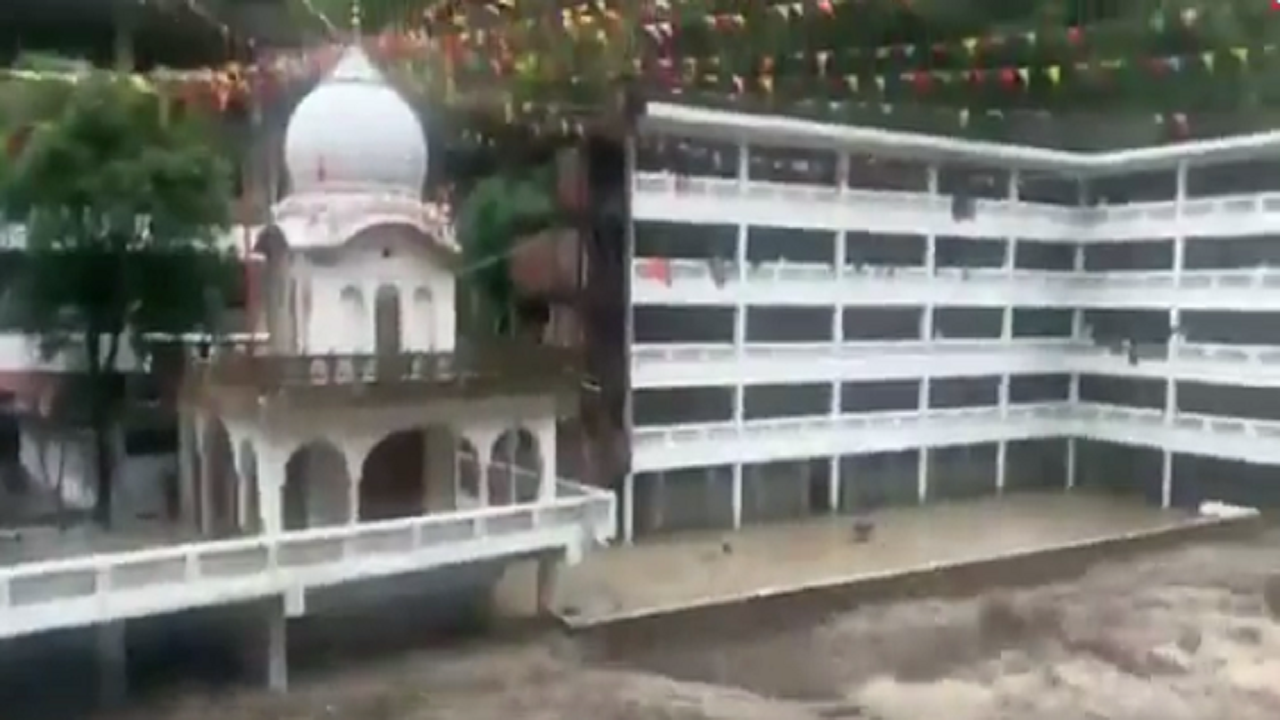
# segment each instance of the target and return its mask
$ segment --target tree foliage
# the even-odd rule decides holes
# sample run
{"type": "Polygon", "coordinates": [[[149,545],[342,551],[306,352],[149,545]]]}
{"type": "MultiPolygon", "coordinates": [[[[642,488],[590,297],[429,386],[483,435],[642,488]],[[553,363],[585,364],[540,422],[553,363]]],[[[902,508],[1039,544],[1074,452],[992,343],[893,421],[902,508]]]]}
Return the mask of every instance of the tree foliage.
{"type": "Polygon", "coordinates": [[[26,253],[17,291],[19,324],[41,339],[44,352],[80,363],[86,382],[85,413],[95,438],[97,481],[96,519],[110,523],[114,465],[107,436],[124,408],[124,374],[119,364],[121,348],[129,341],[139,356],[145,353],[144,337],[153,332],[172,333],[211,327],[218,298],[230,277],[231,259],[219,249],[219,239],[228,226],[232,188],[230,165],[207,140],[213,136],[195,115],[168,113],[156,96],[142,91],[127,79],[105,74],[86,74],[45,114],[10,125],[5,132],[9,158],[0,180],[0,203],[6,217],[25,226],[26,253]]]}
{"type": "Polygon", "coordinates": [[[512,308],[514,301],[508,258],[519,238],[547,227],[555,220],[557,213],[552,191],[553,168],[549,166],[528,170],[507,170],[488,177],[478,183],[467,195],[461,206],[458,219],[458,230],[468,271],[488,307],[486,315],[492,329],[499,333],[509,333],[513,328],[512,308]]]}

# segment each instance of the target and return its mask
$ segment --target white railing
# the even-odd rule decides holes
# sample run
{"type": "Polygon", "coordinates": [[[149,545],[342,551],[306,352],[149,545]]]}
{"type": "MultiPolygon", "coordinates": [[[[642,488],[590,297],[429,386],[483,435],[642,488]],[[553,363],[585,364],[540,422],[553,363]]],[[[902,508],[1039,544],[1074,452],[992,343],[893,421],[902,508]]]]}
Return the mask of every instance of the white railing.
{"type": "MultiPolygon", "coordinates": [[[[871,214],[928,217],[951,220],[951,197],[920,192],[885,191],[824,185],[777,182],[677,175],[670,173],[636,172],[633,177],[633,189],[638,197],[655,196],[696,200],[701,199],[716,201],[738,200],[750,203],[821,204],[863,217],[871,214]]],[[[978,199],[975,216],[998,223],[1032,223],[1042,230],[1032,234],[1050,239],[1067,240],[1089,229],[1096,218],[1081,209],[1001,200],[978,199]]]]}
{"type": "MultiPolygon", "coordinates": [[[[1253,216],[1261,214],[1280,213],[1280,193],[1270,192],[1228,195],[1183,200],[1181,221],[1194,221],[1215,216],[1228,218],[1253,216]]],[[[1094,227],[1104,228],[1127,224],[1177,221],[1176,202],[1169,200],[1124,205],[1081,209],[1077,211],[1088,218],[1087,222],[1094,227]]]]}
{"type": "Polygon", "coordinates": [[[907,436],[913,446],[931,447],[955,444],[960,434],[964,443],[979,437],[984,442],[1033,436],[1086,437],[1124,444],[1142,444],[1170,451],[1280,464],[1280,427],[1280,421],[1260,420],[1182,413],[1167,417],[1162,410],[1101,404],[1060,402],[1005,407],[981,407],[901,411],[749,421],[739,428],[732,422],[640,428],[634,432],[636,454],[663,459],[656,464],[667,465],[673,451],[694,451],[691,461],[703,451],[694,449],[699,445],[746,442],[745,447],[763,447],[768,444],[786,449],[785,455],[807,452],[800,441],[822,434],[847,436],[851,443],[834,442],[834,454],[872,452],[882,445],[894,445],[907,436]]]}
{"type": "MultiPolygon", "coordinates": [[[[723,343],[656,343],[631,346],[632,363],[637,366],[676,363],[723,363],[740,360],[868,360],[925,355],[944,361],[949,357],[983,355],[1016,356],[1035,354],[1061,354],[1065,362],[1062,372],[1081,373],[1098,372],[1095,365],[1070,365],[1072,357],[1125,357],[1111,348],[1094,342],[1065,337],[1021,337],[1008,340],[993,337],[988,340],[900,340],[840,342],[753,343],[740,346],[723,343]]],[[[1142,364],[1173,363],[1168,373],[1179,373],[1177,364],[1220,365],[1222,372],[1246,371],[1252,368],[1280,371],[1280,345],[1225,345],[1221,343],[1181,343],[1171,348],[1172,355],[1141,356],[1142,364]]],[[[723,377],[724,368],[708,368],[708,374],[723,377]]],[[[1125,373],[1124,366],[1117,366],[1113,373],[1125,373]]],[[[1247,382],[1249,375],[1240,375],[1239,382],[1247,382]]]]}
{"type": "MultiPolygon", "coordinates": [[[[1041,351],[1051,352],[1062,351],[1080,343],[1070,338],[1015,338],[1010,340],[959,339],[863,341],[787,343],[753,343],[744,345],[700,343],[692,344],[642,344],[632,346],[632,356],[635,362],[720,362],[740,359],[763,360],[809,360],[827,358],[861,359],[913,355],[947,356],[961,354],[1018,354],[1041,351]]],[[[1275,349],[1280,363],[1280,348],[1275,349]]],[[[1083,345],[1091,350],[1096,346],[1083,345]]]]}
{"type": "Polygon", "coordinates": [[[776,438],[780,435],[799,435],[815,432],[896,429],[985,421],[1072,418],[1070,407],[1065,403],[1047,403],[1035,405],[1017,405],[1007,407],[1004,413],[996,406],[956,408],[844,414],[836,416],[815,416],[747,421],[740,428],[732,421],[635,428],[633,438],[637,447],[656,444],[665,446],[744,439],[776,438]]]}
{"type": "Polygon", "coordinates": [[[697,302],[730,303],[741,297],[753,302],[776,304],[834,304],[842,298],[847,305],[865,305],[880,301],[884,293],[896,294],[901,302],[923,302],[930,297],[937,305],[1014,305],[1037,304],[1061,307],[1112,305],[1166,307],[1176,302],[1186,307],[1240,307],[1240,293],[1267,293],[1262,301],[1268,309],[1280,303],[1280,268],[1170,271],[1063,272],[1000,268],[936,268],[931,275],[925,267],[846,266],[840,274],[833,264],[772,262],[753,265],[746,271],[746,287],[742,286],[733,262],[716,271],[711,260],[683,259],[664,261],[646,257],[634,260],[633,276],[647,294],[656,292],[658,283],[666,287],[638,302],[672,302],[684,298],[701,298],[697,302]],[[770,293],[767,297],[740,294],[744,290],[770,293]],[[665,270],[655,271],[655,267],[666,264],[665,270]]]}
{"type": "MultiPolygon", "coordinates": [[[[1001,200],[977,200],[975,216],[978,222],[996,227],[1021,229],[1011,235],[1043,240],[1073,242],[1104,241],[1127,238],[1141,239],[1153,228],[1172,228],[1175,223],[1190,230],[1205,227],[1194,234],[1214,235],[1217,228],[1231,234],[1240,232],[1239,225],[1250,220],[1271,222],[1269,217],[1280,213],[1280,192],[1263,192],[1184,200],[1180,214],[1174,200],[1099,207],[1073,207],[1001,200]]],[[[636,195],[695,200],[736,200],[761,203],[822,205],[866,221],[885,216],[917,216],[923,225],[951,224],[951,197],[920,192],[883,191],[749,180],[677,176],[670,173],[636,173],[632,180],[636,195]]],[[[726,221],[735,221],[726,209],[726,221]]]]}
{"type": "Polygon", "coordinates": [[[1175,351],[1175,357],[1178,361],[1247,365],[1267,366],[1280,368],[1280,346],[1249,345],[1199,344],[1178,345],[1175,351]]]}
{"type": "Polygon", "coordinates": [[[287,532],[242,539],[204,542],[118,553],[109,553],[0,568],[0,637],[47,629],[240,600],[388,574],[501,557],[571,543],[607,542],[615,534],[614,499],[611,493],[561,481],[558,499],[544,502],[287,532]]]}

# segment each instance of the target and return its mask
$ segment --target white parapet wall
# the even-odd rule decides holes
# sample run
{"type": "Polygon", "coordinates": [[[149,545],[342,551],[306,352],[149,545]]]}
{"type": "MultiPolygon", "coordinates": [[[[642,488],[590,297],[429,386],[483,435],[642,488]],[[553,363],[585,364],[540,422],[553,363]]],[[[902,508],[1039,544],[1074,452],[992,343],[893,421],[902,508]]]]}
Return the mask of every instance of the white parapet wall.
{"type": "Polygon", "coordinates": [[[561,552],[566,562],[576,563],[588,549],[611,541],[616,532],[616,511],[613,493],[561,481],[555,499],[535,503],[260,536],[234,540],[190,543],[176,546],[28,564],[0,569],[0,639],[64,628],[81,627],[145,616],[283,595],[290,615],[305,615],[307,590],[374,578],[463,564],[529,556],[534,553],[561,552]]]}

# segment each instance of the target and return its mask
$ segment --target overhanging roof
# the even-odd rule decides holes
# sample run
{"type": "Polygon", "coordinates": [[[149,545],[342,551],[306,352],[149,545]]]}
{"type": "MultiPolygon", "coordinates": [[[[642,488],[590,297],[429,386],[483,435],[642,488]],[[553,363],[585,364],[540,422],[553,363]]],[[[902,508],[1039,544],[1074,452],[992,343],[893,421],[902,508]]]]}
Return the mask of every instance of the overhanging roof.
{"type": "Polygon", "coordinates": [[[781,143],[797,147],[838,148],[898,158],[954,162],[1048,172],[1065,175],[1091,177],[1170,169],[1185,160],[1200,166],[1252,160],[1280,159],[1280,130],[1239,136],[1179,143],[1164,146],[1095,153],[1072,152],[993,142],[962,139],[893,130],[832,124],[774,115],[758,115],[650,101],[639,119],[639,130],[718,140],[729,138],[752,142],[781,143]]]}

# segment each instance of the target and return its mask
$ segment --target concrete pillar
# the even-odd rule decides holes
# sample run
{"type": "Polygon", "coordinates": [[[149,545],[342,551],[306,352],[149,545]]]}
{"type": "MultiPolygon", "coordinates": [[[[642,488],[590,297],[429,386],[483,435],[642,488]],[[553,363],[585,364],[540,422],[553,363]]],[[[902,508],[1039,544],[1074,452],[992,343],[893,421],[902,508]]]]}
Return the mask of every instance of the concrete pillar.
{"type": "Polygon", "coordinates": [[[198,523],[197,494],[197,463],[198,450],[193,421],[185,411],[179,416],[179,448],[178,455],[179,469],[179,519],[184,526],[193,527],[198,523]]]}
{"type": "Polygon", "coordinates": [[[744,508],[744,472],[748,472],[741,463],[736,463],[732,466],[731,491],[731,524],[734,530],[742,528],[744,508]]]}
{"type": "Polygon", "coordinates": [[[828,459],[829,465],[828,484],[829,482],[828,495],[829,511],[834,514],[840,512],[841,472],[841,467],[840,456],[836,456],[828,459]]]}
{"type": "Polygon", "coordinates": [[[537,561],[536,578],[536,602],[537,614],[542,617],[548,617],[554,613],[559,576],[564,560],[560,553],[548,553],[540,556],[537,561]]]}
{"type": "Polygon", "coordinates": [[[284,526],[282,497],[286,479],[286,466],[289,456],[268,444],[264,443],[258,454],[258,473],[257,482],[259,521],[262,534],[277,534],[282,532],[284,526]]]}
{"type": "Polygon", "coordinates": [[[197,493],[199,498],[198,505],[199,510],[198,527],[200,533],[208,534],[213,532],[213,490],[214,484],[212,456],[214,452],[208,437],[209,431],[209,422],[205,420],[197,424],[197,434],[199,451],[198,464],[199,468],[197,493]]]}
{"type": "Polygon", "coordinates": [[[129,690],[126,633],[126,621],[119,620],[98,625],[94,628],[96,653],[97,690],[99,704],[105,708],[121,706],[127,699],[129,690]]]}
{"type": "Polygon", "coordinates": [[[288,690],[287,619],[284,596],[275,596],[246,606],[244,617],[244,648],[246,667],[254,684],[260,683],[270,691],[282,693],[288,690]]]}
{"type": "Polygon", "coordinates": [[[635,474],[629,472],[624,476],[621,502],[622,508],[622,538],[625,544],[631,544],[634,538],[635,502],[635,474]]]}
{"type": "Polygon", "coordinates": [[[929,472],[929,465],[930,449],[926,446],[921,446],[918,454],[917,477],[917,495],[918,503],[923,504],[927,502],[930,496],[930,492],[929,485],[930,481],[929,472]]]}
{"type": "Polygon", "coordinates": [[[556,416],[551,416],[539,422],[535,437],[538,443],[540,459],[542,464],[539,491],[539,502],[550,502],[556,499],[558,474],[557,459],[556,423],[556,416]]]}
{"type": "MultiPolygon", "coordinates": [[[[363,479],[364,462],[380,440],[367,438],[355,440],[349,438],[344,440],[340,447],[345,463],[345,479],[347,483],[346,516],[345,520],[347,524],[355,524],[359,522],[361,510],[361,483],[363,479]]],[[[311,483],[313,478],[330,477],[331,469],[322,466],[319,462],[320,458],[312,454],[309,462],[304,480],[311,483]]],[[[314,525],[317,519],[313,516],[308,521],[314,525]]],[[[313,515],[313,511],[309,509],[309,515],[313,515]]]]}
{"type": "Polygon", "coordinates": [[[1077,456],[1078,450],[1076,437],[1067,438],[1066,479],[1066,490],[1070,490],[1074,488],[1076,484],[1077,466],[1077,456]]]}

